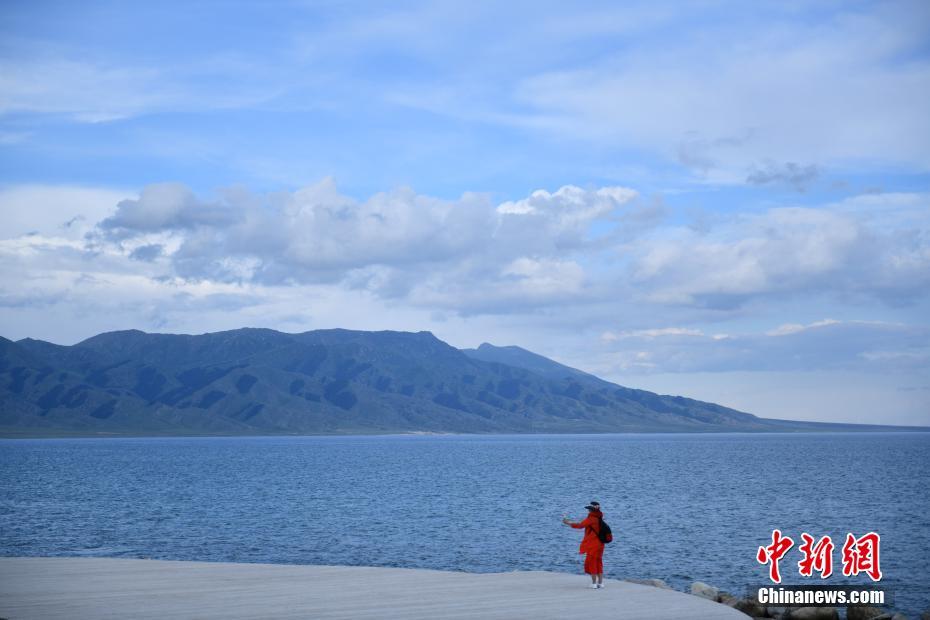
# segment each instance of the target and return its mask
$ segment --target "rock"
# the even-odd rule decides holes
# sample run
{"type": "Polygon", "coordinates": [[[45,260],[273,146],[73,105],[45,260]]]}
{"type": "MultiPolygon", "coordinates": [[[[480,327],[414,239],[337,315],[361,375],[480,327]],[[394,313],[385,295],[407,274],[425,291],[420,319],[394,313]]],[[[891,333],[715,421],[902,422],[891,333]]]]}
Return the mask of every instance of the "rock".
{"type": "Polygon", "coordinates": [[[892,617],[891,620],[908,620],[908,618],[905,614],[898,612],[899,613],[895,613],[892,617]]]}
{"type": "MultiPolygon", "coordinates": [[[[847,606],[847,620],[876,620],[887,613],[885,611],[878,608],[867,606],[847,606]]],[[[891,615],[887,614],[889,620],[890,620],[891,615]]]]}
{"type": "Polygon", "coordinates": [[[783,617],[787,617],[788,612],[789,608],[782,606],[766,606],[766,612],[769,617],[778,619],[783,617]]]}
{"type": "Polygon", "coordinates": [[[719,589],[702,582],[697,581],[692,584],[690,590],[691,594],[705,598],[715,602],[719,593],[719,589]]]}
{"type": "Polygon", "coordinates": [[[799,607],[801,608],[790,609],[788,615],[789,620],[838,620],[839,616],[838,611],[833,607],[799,607]]]}
{"type": "Polygon", "coordinates": [[[733,606],[736,610],[753,617],[764,617],[766,614],[766,610],[765,606],[761,604],[754,598],[739,598],[733,606]]]}
{"type": "Polygon", "coordinates": [[[670,590],[672,589],[667,583],[660,579],[637,579],[632,578],[624,580],[630,583],[651,586],[670,590]]]}
{"type": "Polygon", "coordinates": [[[920,620],[930,620],[930,609],[927,610],[921,613],[920,620]]]}
{"type": "Polygon", "coordinates": [[[765,606],[759,603],[754,597],[748,598],[742,598],[731,595],[726,592],[720,592],[717,598],[717,602],[731,607],[751,617],[766,617],[766,611],[765,606]]]}

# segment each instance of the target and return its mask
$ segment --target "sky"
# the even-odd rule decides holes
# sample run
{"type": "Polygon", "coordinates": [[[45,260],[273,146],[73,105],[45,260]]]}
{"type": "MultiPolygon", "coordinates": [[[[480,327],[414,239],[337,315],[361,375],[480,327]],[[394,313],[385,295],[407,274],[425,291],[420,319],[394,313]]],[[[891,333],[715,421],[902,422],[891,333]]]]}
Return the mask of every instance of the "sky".
{"type": "Polygon", "coordinates": [[[100,332],[124,329],[197,334],[249,326],[296,332],[322,328],[429,331],[454,346],[517,345],[627,386],[708,400],[770,418],[930,425],[930,4],[924,2],[265,2],[57,2],[8,0],[0,12],[0,336],[73,344],[100,332]]]}

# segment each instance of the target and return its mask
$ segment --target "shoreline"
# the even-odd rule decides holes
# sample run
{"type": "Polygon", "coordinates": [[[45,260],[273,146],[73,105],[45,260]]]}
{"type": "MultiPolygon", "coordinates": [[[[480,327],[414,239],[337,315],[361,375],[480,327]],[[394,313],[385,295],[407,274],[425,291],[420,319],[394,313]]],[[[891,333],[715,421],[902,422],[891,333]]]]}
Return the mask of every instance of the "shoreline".
{"type": "MultiPolygon", "coordinates": [[[[833,620],[853,617],[853,607],[806,607],[802,605],[762,605],[752,595],[738,596],[696,580],[685,592],[673,588],[660,578],[605,578],[605,589],[591,590],[588,574],[534,570],[482,573],[449,570],[364,566],[251,563],[100,557],[0,556],[0,620],[65,619],[88,617],[104,620],[131,618],[197,617],[207,619],[283,618],[437,620],[504,618],[512,619],[563,618],[577,614],[579,606],[592,614],[605,614],[618,619],[670,620],[684,618],[708,620],[833,620]]],[[[907,620],[908,616],[887,607],[858,607],[855,620],[907,620]]],[[[930,608],[918,617],[930,618],[930,608]]]]}
{"type": "Polygon", "coordinates": [[[576,616],[581,608],[586,613],[621,619],[671,620],[675,619],[736,620],[748,617],[732,607],[679,591],[627,581],[606,578],[604,590],[591,590],[587,575],[533,571],[517,571],[502,573],[471,573],[423,569],[198,562],[104,558],[1,557],[0,562],[0,617],[16,620],[92,617],[99,619],[184,617],[213,618],[308,618],[332,619],[395,618],[402,619],[561,618],[576,616]]]}
{"type": "Polygon", "coordinates": [[[311,438],[418,437],[550,437],[581,436],[596,437],[619,436],[719,436],[732,435],[749,436],[772,435],[859,435],[876,434],[885,435],[894,434],[909,435],[930,433],[930,427],[908,426],[904,427],[885,427],[856,430],[845,429],[803,430],[712,431],[629,431],[607,432],[504,432],[472,433],[437,431],[387,431],[382,433],[367,431],[359,432],[309,433],[246,433],[240,434],[232,433],[222,434],[130,433],[105,432],[89,433],[67,432],[32,433],[18,432],[12,435],[0,429],[0,440],[71,439],[159,439],[188,438],[192,439],[215,438],[311,438]]]}

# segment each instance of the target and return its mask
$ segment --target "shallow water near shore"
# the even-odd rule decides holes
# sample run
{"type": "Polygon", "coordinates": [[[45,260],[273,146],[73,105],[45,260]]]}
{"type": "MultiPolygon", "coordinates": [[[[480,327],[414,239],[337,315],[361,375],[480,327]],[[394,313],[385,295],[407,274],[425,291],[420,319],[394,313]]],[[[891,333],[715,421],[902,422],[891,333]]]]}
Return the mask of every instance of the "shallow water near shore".
{"type": "Polygon", "coordinates": [[[608,577],[657,577],[682,590],[698,579],[738,594],[767,582],[767,569],[754,560],[757,547],[768,543],[774,527],[800,542],[801,531],[834,539],[834,575],[826,580],[800,578],[795,546],[780,564],[784,583],[871,584],[869,577],[842,578],[840,549],[846,534],[880,533],[882,585],[895,595],[895,608],[915,615],[930,606],[930,433],[808,434],[497,435],[493,436],[431,435],[387,436],[2,440],[0,451],[0,556],[99,556],[218,561],[391,566],[479,572],[530,570],[581,572],[580,533],[559,523],[563,513],[580,520],[588,500],[599,499],[616,538],[604,555],[608,577]]]}

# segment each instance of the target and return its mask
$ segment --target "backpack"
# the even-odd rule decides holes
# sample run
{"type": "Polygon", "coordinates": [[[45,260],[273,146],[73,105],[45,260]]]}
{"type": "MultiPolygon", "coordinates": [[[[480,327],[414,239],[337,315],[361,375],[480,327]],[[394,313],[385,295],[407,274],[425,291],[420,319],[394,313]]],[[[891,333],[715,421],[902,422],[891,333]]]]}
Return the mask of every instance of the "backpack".
{"type": "Polygon", "coordinates": [[[605,544],[612,542],[613,538],[611,528],[601,517],[600,522],[600,527],[597,533],[597,536],[600,541],[605,544]]]}

